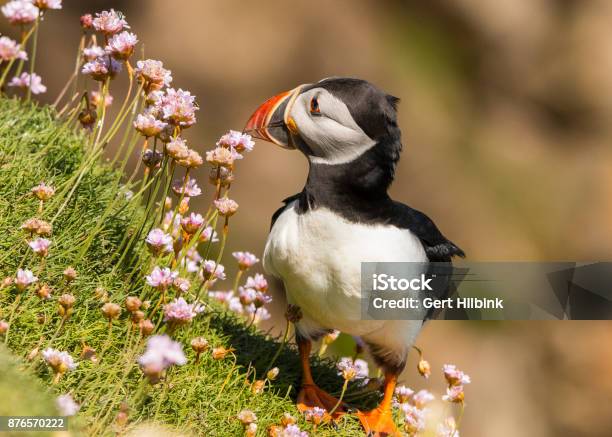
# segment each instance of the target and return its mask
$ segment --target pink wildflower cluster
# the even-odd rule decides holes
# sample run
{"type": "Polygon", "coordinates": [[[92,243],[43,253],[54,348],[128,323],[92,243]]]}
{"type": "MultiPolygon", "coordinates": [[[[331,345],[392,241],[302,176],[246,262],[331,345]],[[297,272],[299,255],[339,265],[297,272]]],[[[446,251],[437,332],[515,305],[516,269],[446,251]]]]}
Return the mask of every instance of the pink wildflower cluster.
{"type": "MultiPolygon", "coordinates": [[[[225,291],[212,291],[208,294],[219,303],[223,305],[229,310],[235,313],[246,316],[252,323],[256,324],[261,321],[268,320],[271,316],[265,305],[272,303],[272,297],[267,293],[268,289],[268,283],[264,276],[260,274],[248,277],[243,286],[238,287],[237,296],[233,290],[225,291]]],[[[249,260],[253,262],[254,255],[247,252],[249,260]]]]}
{"type": "Polygon", "coordinates": [[[204,312],[205,308],[203,305],[196,303],[189,304],[181,297],[164,306],[164,321],[168,322],[175,325],[181,325],[190,323],[198,314],[204,312]]]}
{"type": "Polygon", "coordinates": [[[0,62],[5,61],[10,61],[16,59],[27,60],[27,53],[23,50],[21,48],[19,44],[13,40],[5,36],[0,36],[0,62]]]}
{"type": "Polygon", "coordinates": [[[181,344],[172,340],[171,338],[165,335],[155,335],[148,339],[145,352],[139,357],[138,362],[143,372],[149,379],[153,383],[158,382],[164,371],[170,367],[176,365],[181,366],[186,364],[187,360],[181,344]]]}

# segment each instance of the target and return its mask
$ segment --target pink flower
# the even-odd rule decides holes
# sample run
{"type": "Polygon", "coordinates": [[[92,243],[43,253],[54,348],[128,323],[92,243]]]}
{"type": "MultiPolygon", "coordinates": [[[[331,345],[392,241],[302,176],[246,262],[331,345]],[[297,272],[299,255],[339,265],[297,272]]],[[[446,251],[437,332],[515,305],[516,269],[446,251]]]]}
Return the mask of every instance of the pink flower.
{"type": "Polygon", "coordinates": [[[170,70],[163,68],[163,62],[156,60],[149,59],[147,60],[137,62],[137,67],[135,70],[136,75],[145,81],[145,86],[147,94],[153,91],[159,90],[164,87],[169,86],[173,79],[170,70]]]}
{"type": "Polygon", "coordinates": [[[130,28],[121,12],[117,12],[112,9],[109,11],[104,11],[100,13],[97,13],[93,21],[93,26],[97,32],[99,31],[109,36],[121,32],[125,28],[130,28]]]}
{"type": "Polygon", "coordinates": [[[130,58],[134,52],[134,48],[138,41],[137,36],[131,32],[124,31],[113,36],[109,41],[105,49],[106,52],[116,59],[124,61],[130,58]]]}
{"type": "Polygon", "coordinates": [[[217,141],[216,145],[220,147],[224,147],[228,148],[233,149],[240,153],[244,151],[252,151],[255,143],[250,135],[239,132],[237,131],[231,130],[225,134],[217,141]]]}
{"type": "Polygon", "coordinates": [[[210,151],[206,151],[206,160],[213,165],[218,166],[227,167],[231,167],[234,163],[235,160],[242,159],[243,157],[233,149],[230,149],[222,147],[218,147],[210,151]]]}
{"type": "Polygon", "coordinates": [[[212,260],[206,260],[202,262],[202,273],[205,279],[214,281],[218,279],[222,280],[226,279],[226,275],[224,272],[224,265],[218,264],[212,260]]]}
{"type": "Polygon", "coordinates": [[[201,214],[191,213],[188,217],[181,219],[181,225],[184,231],[188,234],[193,234],[197,232],[199,228],[203,225],[205,220],[201,214]]]}
{"type": "Polygon", "coordinates": [[[168,211],[164,217],[162,224],[162,228],[177,238],[180,234],[181,224],[182,217],[181,214],[174,215],[173,211],[168,211]],[[172,224],[171,222],[174,217],[174,221],[172,224]]]}
{"type": "Polygon", "coordinates": [[[167,123],[156,119],[153,115],[149,114],[138,114],[134,123],[134,126],[136,130],[146,137],[153,137],[159,134],[167,125],[167,123]]]}
{"type": "Polygon", "coordinates": [[[53,9],[57,10],[62,9],[62,0],[32,0],[32,3],[36,6],[42,11],[49,9],[53,9]]]}
{"type": "MultiPolygon", "coordinates": [[[[102,95],[100,92],[96,91],[92,91],[91,94],[91,101],[93,105],[97,107],[101,106],[102,102],[102,95]]],[[[108,107],[112,104],[114,99],[112,95],[108,94],[104,97],[104,103],[106,107],[108,107]]]]}
{"type": "Polygon", "coordinates": [[[187,361],[181,344],[174,341],[166,335],[156,335],[149,338],[144,354],[138,358],[138,362],[145,375],[153,382],[158,381],[163,371],[174,365],[185,365],[187,361]]]}
{"type": "Polygon", "coordinates": [[[463,385],[453,385],[447,388],[446,395],[442,396],[442,400],[455,403],[460,403],[464,401],[465,396],[464,389],[463,385]]]}
{"type": "Polygon", "coordinates": [[[190,323],[192,319],[205,310],[204,306],[197,304],[198,303],[189,304],[181,297],[164,306],[164,321],[180,325],[190,323]]]}
{"type": "Polygon", "coordinates": [[[154,255],[158,255],[163,252],[171,252],[173,249],[173,241],[172,237],[161,229],[155,228],[149,232],[145,240],[148,247],[154,255]]]}
{"type": "Polygon", "coordinates": [[[54,372],[62,374],[75,369],[77,365],[74,360],[67,352],[63,352],[56,349],[50,348],[46,348],[42,353],[43,358],[48,365],[53,368],[54,372]]]}
{"type": "Polygon", "coordinates": [[[189,153],[189,149],[184,139],[180,137],[176,137],[167,143],[166,147],[166,151],[168,155],[173,159],[178,160],[187,158],[189,153]]]}
{"type": "Polygon", "coordinates": [[[274,437],[307,437],[309,436],[307,432],[302,430],[295,424],[288,424],[281,429],[276,431],[276,434],[274,434],[274,437]]]}
{"type": "Polygon", "coordinates": [[[173,192],[178,196],[184,195],[186,197],[195,197],[201,195],[201,190],[197,184],[196,180],[190,177],[185,184],[185,180],[175,180],[172,186],[173,192]]]}
{"type": "Polygon", "coordinates": [[[244,308],[241,303],[239,298],[237,297],[231,297],[227,303],[228,307],[229,310],[238,314],[242,314],[244,312],[244,308]]]}
{"type": "Polygon", "coordinates": [[[211,241],[211,237],[212,238],[212,242],[219,242],[216,231],[210,226],[207,226],[200,234],[199,241],[202,242],[206,242],[211,241]]]}
{"type": "Polygon", "coordinates": [[[99,57],[105,56],[105,51],[102,47],[95,45],[91,46],[83,49],[83,58],[87,61],[92,61],[99,57]]]}
{"type": "Polygon", "coordinates": [[[18,269],[14,282],[15,286],[21,291],[25,290],[29,285],[38,281],[38,277],[34,276],[35,275],[31,271],[27,269],[23,270],[22,269],[18,269]]]}
{"type": "Polygon", "coordinates": [[[27,53],[23,50],[21,50],[20,45],[15,41],[3,35],[0,39],[0,62],[5,61],[9,61],[15,59],[28,60],[27,53]]]}
{"type": "Polygon", "coordinates": [[[323,408],[315,406],[311,409],[306,410],[304,413],[304,417],[306,421],[312,422],[317,425],[321,423],[327,414],[327,410],[323,408]]]}
{"type": "Polygon", "coordinates": [[[122,69],[122,64],[114,59],[107,56],[101,56],[85,64],[81,70],[83,74],[87,74],[97,81],[105,81],[109,76],[112,80],[122,69]]]}
{"type": "Polygon", "coordinates": [[[49,199],[54,195],[55,189],[50,185],[48,185],[43,182],[36,186],[31,189],[31,192],[40,200],[45,201],[49,199]]]}
{"type": "Polygon", "coordinates": [[[396,387],[395,392],[396,397],[399,404],[403,404],[408,402],[413,394],[414,392],[413,390],[403,385],[401,385],[396,387]]]}
{"type": "Polygon", "coordinates": [[[15,0],[7,3],[1,8],[1,11],[8,20],[10,24],[17,25],[24,25],[29,24],[35,21],[39,14],[39,10],[31,1],[25,0],[15,0]]]}
{"type": "Polygon", "coordinates": [[[73,416],[77,414],[80,409],[80,404],[76,403],[70,394],[65,394],[57,397],[55,403],[60,415],[65,416],[73,416]]]}
{"type": "Polygon", "coordinates": [[[28,243],[28,244],[33,251],[38,255],[42,257],[46,257],[48,253],[49,246],[51,245],[51,241],[45,238],[38,238],[28,243]]]}
{"type": "Polygon", "coordinates": [[[82,28],[83,29],[89,29],[93,28],[93,16],[90,14],[85,14],[80,17],[80,24],[82,28]]]}
{"type": "Polygon", "coordinates": [[[263,307],[258,308],[253,304],[244,307],[246,313],[252,317],[253,323],[256,324],[261,321],[270,319],[271,315],[267,309],[263,307]]]}
{"type": "Polygon", "coordinates": [[[458,369],[455,365],[449,364],[444,364],[443,369],[444,375],[449,385],[458,385],[469,384],[471,381],[470,377],[466,374],[458,369]]]}
{"type": "Polygon", "coordinates": [[[361,359],[353,359],[349,357],[343,357],[337,364],[338,374],[342,376],[349,381],[354,379],[358,379],[364,381],[364,383],[367,383],[369,374],[369,370],[367,362],[361,359]]]}
{"type": "Polygon", "coordinates": [[[173,287],[180,292],[185,293],[190,289],[191,285],[190,281],[188,279],[182,278],[181,279],[180,277],[175,279],[173,283],[173,287]]]}
{"type": "Polygon", "coordinates": [[[231,199],[227,198],[222,198],[220,199],[214,200],[214,204],[218,211],[220,215],[229,217],[236,213],[238,207],[238,203],[231,199]]]}
{"type": "Polygon", "coordinates": [[[267,281],[263,275],[261,274],[257,274],[253,277],[248,277],[245,284],[245,287],[252,288],[253,288],[259,291],[266,292],[268,289],[268,285],[267,281]]]}
{"type": "Polygon", "coordinates": [[[249,305],[253,303],[256,297],[257,292],[255,289],[251,288],[239,287],[238,292],[238,296],[242,305],[249,305]]]}
{"type": "Polygon", "coordinates": [[[422,409],[426,404],[434,400],[435,399],[434,395],[429,392],[428,390],[423,389],[414,394],[412,399],[415,406],[422,409]]]}
{"type": "Polygon", "coordinates": [[[30,77],[29,73],[24,72],[19,76],[14,76],[7,86],[20,88],[25,89],[30,88],[31,94],[39,94],[47,92],[47,87],[42,84],[42,80],[40,76],[34,73],[30,77]]]}
{"type": "Polygon", "coordinates": [[[410,435],[414,435],[424,430],[425,428],[425,412],[420,409],[408,404],[403,404],[401,408],[404,414],[404,425],[405,429],[410,435]]]}
{"type": "Polygon", "coordinates": [[[217,301],[222,304],[228,304],[230,299],[233,297],[233,291],[231,290],[229,291],[211,291],[209,292],[209,296],[217,301]]]}
{"type": "Polygon", "coordinates": [[[232,253],[233,257],[237,260],[240,270],[246,270],[255,264],[260,261],[255,255],[249,252],[243,252],[240,251],[232,253]]]}
{"type": "Polygon", "coordinates": [[[153,270],[150,275],[146,276],[146,281],[148,285],[159,290],[167,290],[169,286],[171,286],[174,280],[178,275],[177,271],[172,271],[168,268],[160,269],[157,265],[153,270]]]}
{"type": "Polygon", "coordinates": [[[175,125],[184,127],[188,127],[196,123],[195,111],[199,109],[195,104],[195,96],[192,96],[188,91],[178,90],[171,88],[166,91],[166,93],[162,99],[162,108],[164,119],[175,125]]]}

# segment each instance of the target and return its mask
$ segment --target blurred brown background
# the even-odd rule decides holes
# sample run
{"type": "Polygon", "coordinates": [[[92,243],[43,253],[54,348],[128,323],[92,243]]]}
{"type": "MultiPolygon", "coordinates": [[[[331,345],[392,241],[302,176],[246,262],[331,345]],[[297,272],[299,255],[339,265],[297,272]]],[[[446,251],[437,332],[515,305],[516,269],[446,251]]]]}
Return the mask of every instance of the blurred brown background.
{"type": "MultiPolygon", "coordinates": [[[[37,69],[50,91],[42,100],[52,101],[71,72],[80,32],[77,18],[83,13],[112,7],[123,11],[145,47],[147,57],[160,59],[173,71],[174,85],[195,92],[201,107],[198,124],[188,132],[188,139],[202,153],[228,128],[239,129],[260,102],[281,91],[328,76],[345,75],[363,77],[402,99],[399,111],[405,149],[392,195],[432,216],[443,232],[467,251],[470,260],[595,260],[612,258],[612,2],[605,0],[537,0],[287,1],[120,0],[96,1],[64,0],[65,11],[49,13],[42,31],[37,69]]],[[[481,323],[471,322],[431,322],[418,340],[435,369],[451,361],[472,375],[462,436],[505,436],[612,435],[612,323],[601,322],[481,323]]],[[[242,207],[233,224],[229,247],[262,253],[271,215],[282,199],[300,190],[307,171],[304,157],[261,143],[239,166],[233,196],[242,207]]],[[[407,373],[406,382],[415,386],[422,384],[411,367],[407,373]]],[[[18,36],[1,20],[0,32],[18,36]]],[[[118,80],[113,92],[120,101],[122,83],[118,80]]]]}

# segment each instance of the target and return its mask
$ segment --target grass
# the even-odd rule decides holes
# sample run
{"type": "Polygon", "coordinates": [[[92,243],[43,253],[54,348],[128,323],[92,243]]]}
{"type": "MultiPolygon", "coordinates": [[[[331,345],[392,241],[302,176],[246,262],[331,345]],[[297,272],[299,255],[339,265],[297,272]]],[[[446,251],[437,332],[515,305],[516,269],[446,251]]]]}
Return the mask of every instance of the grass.
{"type": "MultiPolygon", "coordinates": [[[[86,156],[84,135],[57,122],[51,110],[0,97],[0,277],[13,276],[18,267],[28,268],[53,289],[52,298],[43,301],[36,296],[33,286],[18,296],[15,287],[0,288],[0,319],[11,320],[7,346],[19,363],[23,377],[2,371],[0,375],[0,395],[6,400],[6,393],[21,394],[22,379],[34,375],[46,383],[45,394],[25,404],[22,414],[34,414],[38,406],[46,412],[50,397],[69,392],[82,407],[77,419],[71,425],[74,434],[109,435],[121,430],[115,419],[119,411],[127,408],[129,419],[127,430],[143,422],[153,421],[168,424],[193,435],[233,436],[242,434],[242,427],[234,416],[246,407],[258,415],[259,434],[266,435],[266,427],[279,422],[284,411],[299,417],[295,404],[300,375],[298,359],[293,347],[285,347],[276,364],[280,369],[279,379],[268,383],[262,394],[252,394],[251,383],[262,375],[279,346],[277,341],[217,307],[174,333],[173,338],[182,343],[189,360],[186,365],[172,368],[161,383],[151,386],[143,378],[136,362],[145,342],[131,325],[126,311],[110,326],[101,313],[103,301],[95,290],[101,286],[108,294],[108,300],[122,305],[127,295],[146,296],[150,291],[143,279],[149,264],[143,255],[132,263],[116,264],[116,258],[124,234],[133,232],[134,218],[142,216],[143,209],[139,202],[129,201],[122,195],[123,175],[106,164],[96,163],[84,176],[67,205],[53,222],[53,244],[44,265],[29,249],[20,224],[37,215],[38,201],[28,192],[41,181],[54,185],[60,194],[74,187],[75,175],[86,156]],[[79,363],[78,367],[64,376],[57,385],[51,383],[53,376],[38,354],[32,361],[26,358],[36,348],[43,349],[50,346],[69,352],[79,363]],[[196,365],[189,343],[196,335],[205,337],[212,346],[235,347],[235,353],[222,360],[214,360],[208,351],[196,365]],[[57,299],[64,293],[72,293],[76,298],[73,315],[62,325],[57,299]],[[78,271],[78,278],[69,285],[63,280],[62,271],[71,264],[78,271]],[[78,358],[85,345],[95,348],[98,362],[78,358]],[[80,256],[81,247],[96,228],[96,234],[84,256],[80,256]]],[[[322,387],[337,395],[343,383],[329,361],[313,359],[313,372],[322,387]]],[[[319,427],[316,435],[363,435],[354,416],[346,416],[339,424],[339,429],[329,426],[319,427]]],[[[63,205],[65,196],[57,195],[44,205],[42,218],[51,221],[63,205]]],[[[303,430],[312,431],[311,425],[300,418],[298,423],[303,430]]],[[[4,365],[4,357],[0,355],[0,366],[4,365]]]]}

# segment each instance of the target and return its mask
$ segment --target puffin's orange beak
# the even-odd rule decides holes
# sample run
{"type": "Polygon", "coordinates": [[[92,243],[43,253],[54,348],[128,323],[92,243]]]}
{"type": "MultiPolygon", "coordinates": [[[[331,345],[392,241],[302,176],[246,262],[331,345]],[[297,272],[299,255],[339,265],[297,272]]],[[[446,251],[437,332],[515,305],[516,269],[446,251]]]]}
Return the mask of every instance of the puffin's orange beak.
{"type": "Polygon", "coordinates": [[[250,134],[254,137],[270,142],[285,148],[294,149],[295,147],[292,143],[291,134],[296,134],[295,122],[291,119],[290,114],[291,108],[303,85],[301,85],[292,90],[284,92],[270,98],[260,105],[247,121],[244,132],[250,134]]]}

